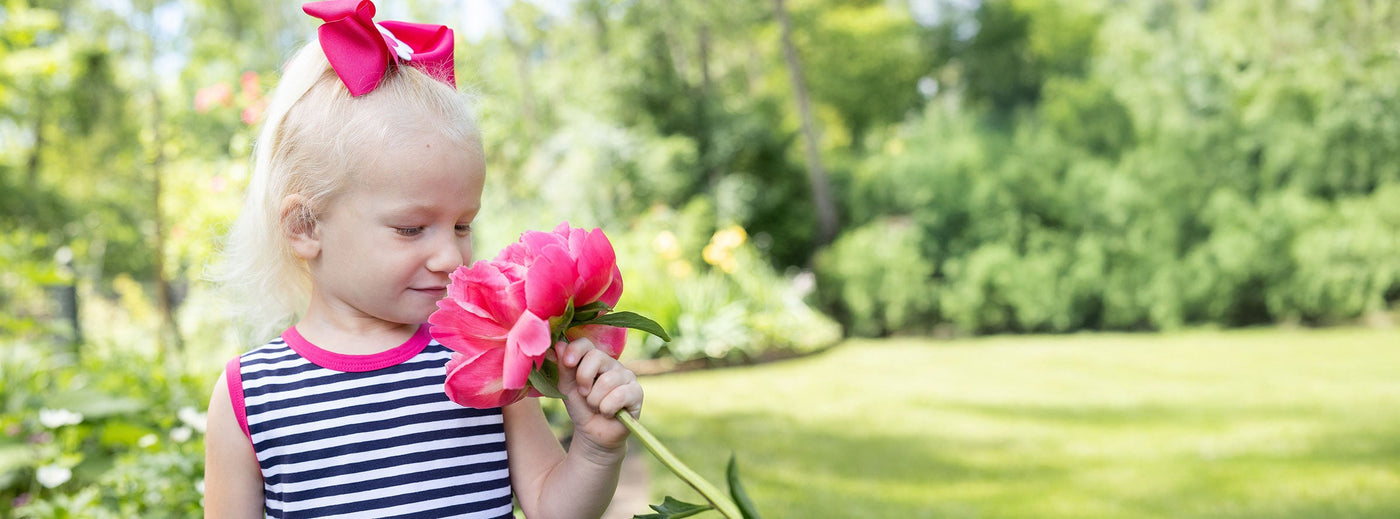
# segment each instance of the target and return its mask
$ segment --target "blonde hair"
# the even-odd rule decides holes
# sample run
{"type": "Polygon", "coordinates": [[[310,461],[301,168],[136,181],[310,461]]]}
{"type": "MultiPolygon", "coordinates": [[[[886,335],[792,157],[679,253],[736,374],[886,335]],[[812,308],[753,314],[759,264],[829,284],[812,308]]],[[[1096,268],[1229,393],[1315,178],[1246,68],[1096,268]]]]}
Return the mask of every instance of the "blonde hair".
{"type": "Polygon", "coordinates": [[[372,92],[353,98],[330,66],[318,42],[312,40],[293,57],[272,94],[253,152],[253,170],[241,212],[225,241],[221,264],[215,266],[214,278],[232,304],[233,315],[256,340],[264,340],[290,325],[305,309],[311,295],[311,279],[305,262],[295,255],[285,237],[281,211],[284,198],[297,194],[305,200],[302,213],[292,217],[311,222],[372,162],[365,154],[392,146],[407,145],[409,140],[433,131],[481,156],[481,140],[470,97],[410,66],[388,64],[384,78],[372,92]]]}

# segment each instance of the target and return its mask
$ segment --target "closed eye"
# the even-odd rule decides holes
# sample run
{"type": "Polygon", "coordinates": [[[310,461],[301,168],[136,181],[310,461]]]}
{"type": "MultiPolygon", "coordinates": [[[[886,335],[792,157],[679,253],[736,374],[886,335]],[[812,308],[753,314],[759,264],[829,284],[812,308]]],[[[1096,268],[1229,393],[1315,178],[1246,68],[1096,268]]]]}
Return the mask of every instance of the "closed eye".
{"type": "Polygon", "coordinates": [[[395,227],[395,232],[402,236],[409,237],[415,236],[422,233],[424,228],[420,226],[415,227],[395,227]]]}
{"type": "Polygon", "coordinates": [[[457,224],[454,228],[455,232],[459,235],[464,236],[469,235],[472,229],[470,224],[457,224]]]}

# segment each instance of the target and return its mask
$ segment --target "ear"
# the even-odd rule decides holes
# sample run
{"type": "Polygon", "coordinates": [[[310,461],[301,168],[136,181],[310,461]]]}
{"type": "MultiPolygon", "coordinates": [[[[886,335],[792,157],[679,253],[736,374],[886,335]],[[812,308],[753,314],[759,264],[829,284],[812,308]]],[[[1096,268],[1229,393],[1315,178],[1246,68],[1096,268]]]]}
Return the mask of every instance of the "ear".
{"type": "Polygon", "coordinates": [[[316,217],[307,198],[301,195],[293,194],[285,197],[281,204],[279,214],[279,227],[296,255],[307,262],[319,256],[321,247],[316,217]]]}

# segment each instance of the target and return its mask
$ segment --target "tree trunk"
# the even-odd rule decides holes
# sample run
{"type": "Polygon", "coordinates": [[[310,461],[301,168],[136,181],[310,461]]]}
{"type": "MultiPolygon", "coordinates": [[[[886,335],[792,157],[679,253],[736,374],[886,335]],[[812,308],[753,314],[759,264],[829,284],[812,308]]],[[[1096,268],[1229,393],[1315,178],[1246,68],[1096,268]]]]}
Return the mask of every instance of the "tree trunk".
{"type": "MultiPolygon", "coordinates": [[[[162,211],[164,152],[164,137],[162,133],[162,104],[160,98],[158,77],[155,66],[158,50],[157,33],[153,30],[147,37],[148,65],[151,111],[151,176],[151,197],[154,231],[153,269],[157,304],[160,318],[160,323],[157,338],[160,349],[168,360],[184,350],[184,341],[179,329],[171,299],[171,289],[165,266],[165,224],[162,211]]],[[[155,27],[154,10],[147,12],[150,29],[155,27]]]]}
{"type": "Polygon", "coordinates": [[[698,49],[701,80],[699,93],[695,97],[695,113],[697,133],[697,150],[712,193],[717,189],[722,175],[713,151],[712,132],[709,114],[709,106],[712,84],[709,62],[710,38],[708,25],[701,25],[698,32],[698,49]]]}
{"type": "Polygon", "coordinates": [[[606,56],[610,53],[609,36],[609,24],[607,19],[608,3],[598,0],[594,0],[589,2],[585,2],[582,8],[589,14],[595,26],[595,42],[598,52],[602,55],[606,56]]]}
{"type": "Polygon", "coordinates": [[[154,266],[157,302],[161,321],[159,340],[162,350],[167,353],[179,353],[184,351],[184,342],[175,317],[175,311],[170,298],[171,292],[169,280],[166,275],[164,253],[166,249],[163,214],[161,210],[163,190],[162,179],[164,162],[163,139],[161,132],[161,105],[158,93],[152,90],[153,119],[152,124],[152,135],[154,150],[151,166],[152,176],[152,196],[154,228],[154,266]]]}
{"type": "Polygon", "coordinates": [[[35,191],[38,187],[39,171],[41,167],[41,155],[44,144],[45,107],[46,101],[40,98],[36,108],[34,128],[34,140],[32,149],[26,165],[26,176],[27,188],[35,191]]]}
{"type": "Polygon", "coordinates": [[[833,200],[827,174],[821,161],[818,138],[811,110],[809,97],[802,65],[792,41],[792,24],[782,0],[774,0],[775,14],[781,29],[781,39],[784,57],[790,74],[799,111],[802,131],[806,145],[806,162],[817,218],[817,230],[818,246],[829,244],[835,237],[838,231],[838,219],[836,206],[833,200]]]}

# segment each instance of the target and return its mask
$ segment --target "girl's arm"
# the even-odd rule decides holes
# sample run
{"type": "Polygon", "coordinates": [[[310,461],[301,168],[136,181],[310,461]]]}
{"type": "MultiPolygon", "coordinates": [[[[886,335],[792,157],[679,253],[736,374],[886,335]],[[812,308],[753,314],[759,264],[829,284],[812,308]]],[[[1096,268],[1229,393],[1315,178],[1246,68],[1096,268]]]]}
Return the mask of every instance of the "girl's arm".
{"type": "Polygon", "coordinates": [[[565,404],[574,426],[574,436],[567,456],[549,428],[537,399],[527,398],[503,409],[513,490],[526,516],[535,519],[598,518],[605,511],[615,492],[621,463],[626,452],[627,429],[613,416],[619,409],[628,409],[635,417],[640,411],[643,394],[634,374],[584,338],[556,348],[560,374],[559,389],[567,397],[565,404]]]}
{"type": "Polygon", "coordinates": [[[258,463],[249,440],[238,423],[233,410],[225,374],[221,375],[213,391],[207,417],[206,435],[205,496],[205,518],[262,518],[264,513],[263,500],[263,481],[258,463]]]}

